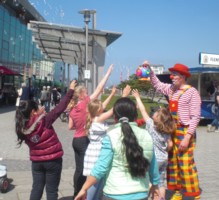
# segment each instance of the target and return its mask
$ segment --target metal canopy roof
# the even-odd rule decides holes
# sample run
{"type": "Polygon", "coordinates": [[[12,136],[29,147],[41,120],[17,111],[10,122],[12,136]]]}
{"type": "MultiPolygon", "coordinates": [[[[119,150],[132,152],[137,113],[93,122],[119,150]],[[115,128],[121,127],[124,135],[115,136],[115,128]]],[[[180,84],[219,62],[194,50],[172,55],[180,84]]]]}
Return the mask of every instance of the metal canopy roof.
{"type": "MultiPolygon", "coordinates": [[[[62,61],[69,64],[78,64],[78,61],[81,61],[82,58],[84,58],[85,50],[85,44],[86,40],[85,35],[85,29],[81,28],[49,23],[45,22],[33,21],[29,21],[28,27],[33,33],[33,39],[46,57],[54,61],[62,61]]],[[[93,37],[94,36],[97,38],[105,38],[106,42],[106,46],[108,46],[122,35],[121,33],[117,33],[113,32],[96,30],[92,29],[88,29],[88,52],[92,51],[93,37]]]]}

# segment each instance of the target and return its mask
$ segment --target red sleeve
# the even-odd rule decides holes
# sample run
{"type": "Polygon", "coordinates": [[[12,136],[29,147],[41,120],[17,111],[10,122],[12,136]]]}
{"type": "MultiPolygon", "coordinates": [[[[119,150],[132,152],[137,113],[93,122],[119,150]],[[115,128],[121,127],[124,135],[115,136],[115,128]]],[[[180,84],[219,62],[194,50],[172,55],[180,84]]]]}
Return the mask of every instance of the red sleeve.
{"type": "Polygon", "coordinates": [[[138,119],[134,122],[136,122],[138,126],[141,126],[145,124],[145,120],[142,118],[140,119],[138,119]]]}

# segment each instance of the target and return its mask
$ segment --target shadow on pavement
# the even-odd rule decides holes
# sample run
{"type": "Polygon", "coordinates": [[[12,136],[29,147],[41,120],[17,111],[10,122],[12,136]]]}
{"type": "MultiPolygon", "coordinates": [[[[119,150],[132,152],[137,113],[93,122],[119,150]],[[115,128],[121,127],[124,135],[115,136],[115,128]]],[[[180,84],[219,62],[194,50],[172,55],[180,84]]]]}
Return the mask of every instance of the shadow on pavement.
{"type": "Polygon", "coordinates": [[[200,119],[199,126],[207,126],[207,125],[212,123],[213,120],[211,119],[202,119],[201,121],[200,119]]]}
{"type": "Polygon", "coordinates": [[[73,200],[73,196],[70,196],[66,197],[62,197],[58,199],[60,200],[73,200]]]}
{"type": "Polygon", "coordinates": [[[3,114],[8,112],[15,111],[16,110],[16,106],[14,105],[0,105],[0,114],[3,114]]]}

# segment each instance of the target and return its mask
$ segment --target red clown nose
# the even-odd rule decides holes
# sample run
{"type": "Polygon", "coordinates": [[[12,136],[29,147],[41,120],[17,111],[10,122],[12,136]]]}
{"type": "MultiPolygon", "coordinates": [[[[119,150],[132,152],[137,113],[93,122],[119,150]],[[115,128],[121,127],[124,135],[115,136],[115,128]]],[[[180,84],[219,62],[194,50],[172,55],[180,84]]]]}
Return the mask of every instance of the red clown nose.
{"type": "Polygon", "coordinates": [[[172,73],[170,76],[170,79],[173,79],[174,77],[174,75],[172,73]]]}

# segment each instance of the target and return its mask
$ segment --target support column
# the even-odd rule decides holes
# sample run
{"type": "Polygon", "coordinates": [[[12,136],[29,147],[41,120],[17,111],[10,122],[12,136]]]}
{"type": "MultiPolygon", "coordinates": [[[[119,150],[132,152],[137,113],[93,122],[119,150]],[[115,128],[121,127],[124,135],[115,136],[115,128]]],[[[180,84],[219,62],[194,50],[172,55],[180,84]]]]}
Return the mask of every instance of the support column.
{"type": "Polygon", "coordinates": [[[67,64],[67,88],[69,86],[70,82],[70,64],[67,64]]]}
{"type": "Polygon", "coordinates": [[[78,83],[81,85],[85,85],[84,76],[84,72],[85,68],[83,64],[80,62],[78,62],[78,83]]]}

